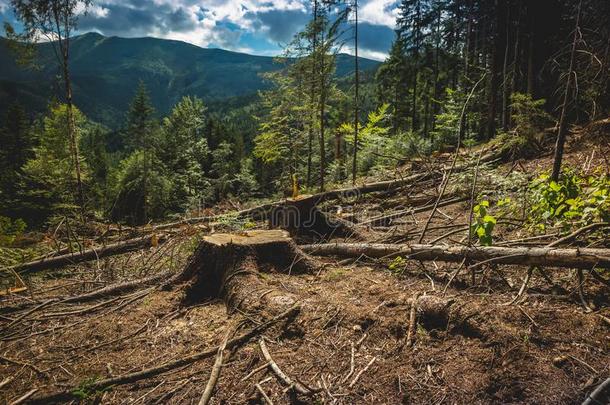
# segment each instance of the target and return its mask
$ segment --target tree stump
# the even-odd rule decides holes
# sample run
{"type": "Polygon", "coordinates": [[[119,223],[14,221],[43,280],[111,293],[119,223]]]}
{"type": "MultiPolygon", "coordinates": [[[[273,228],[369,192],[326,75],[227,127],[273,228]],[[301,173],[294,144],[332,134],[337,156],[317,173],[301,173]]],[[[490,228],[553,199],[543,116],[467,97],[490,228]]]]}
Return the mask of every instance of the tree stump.
{"type": "Polygon", "coordinates": [[[416,302],[417,314],[419,320],[426,330],[440,328],[442,329],[446,327],[449,320],[451,307],[454,302],[454,300],[436,296],[428,296],[424,295],[417,298],[416,302]]]}
{"type": "Polygon", "coordinates": [[[256,230],[237,234],[214,234],[203,237],[196,250],[192,255],[182,273],[176,278],[174,282],[190,282],[186,296],[187,302],[197,302],[207,298],[222,297],[230,310],[237,308],[246,312],[256,312],[268,307],[273,312],[280,311],[294,304],[295,298],[291,294],[272,288],[261,275],[262,272],[303,273],[313,272],[317,267],[316,262],[298,248],[285,230],[256,230]]]}
{"type": "Polygon", "coordinates": [[[360,230],[351,223],[338,217],[327,214],[318,209],[317,205],[319,201],[319,197],[312,195],[302,195],[295,198],[287,198],[282,205],[278,206],[272,210],[269,220],[269,224],[270,228],[280,228],[288,231],[291,235],[310,236],[315,236],[323,239],[327,239],[333,237],[343,237],[352,238],[358,240],[364,240],[365,238],[360,230]]]}

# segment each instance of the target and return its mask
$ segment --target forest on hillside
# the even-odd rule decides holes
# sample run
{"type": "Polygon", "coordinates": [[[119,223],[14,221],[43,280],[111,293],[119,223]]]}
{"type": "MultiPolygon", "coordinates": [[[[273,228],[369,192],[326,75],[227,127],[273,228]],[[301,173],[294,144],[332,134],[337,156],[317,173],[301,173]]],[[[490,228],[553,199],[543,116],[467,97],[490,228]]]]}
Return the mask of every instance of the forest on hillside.
{"type": "Polygon", "coordinates": [[[406,159],[455,148],[457,141],[467,147],[494,139],[511,153],[519,155],[536,152],[538,131],[560,123],[562,138],[568,125],[602,119],[609,109],[608,78],[608,4],[604,1],[493,2],[424,0],[401,2],[395,39],[386,61],[374,71],[361,71],[355,63],[350,76],[335,76],[337,53],[355,41],[355,3],[314,2],[310,24],[287,45],[283,56],[277,58],[278,69],[262,75],[270,87],[244,105],[211,113],[203,100],[186,95],[163,117],[152,106],[146,85],[140,84],[117,130],[111,130],[83,115],[72,101],[69,52],[72,34],[77,25],[76,2],[66,11],[71,18],[58,28],[51,24],[54,15],[28,15],[28,2],[13,2],[27,29],[21,33],[7,30],[25,70],[37,61],[32,42],[40,33],[61,38],[52,44],[60,58],[55,62],[62,82],[44,114],[37,114],[17,102],[9,106],[2,121],[2,158],[1,215],[18,228],[25,226],[35,229],[69,215],[136,224],[197,212],[224,199],[277,196],[291,189],[293,180],[304,191],[324,188],[381,169],[391,170],[406,159]]]}
{"type": "Polygon", "coordinates": [[[304,3],[309,19],[274,60],[149,38],[132,40],[78,32],[78,22],[96,0],[9,0],[19,26],[4,23],[6,38],[0,41],[0,62],[10,49],[11,67],[0,68],[0,113],[0,397],[8,403],[369,403],[604,403],[610,395],[610,271],[610,3],[606,0],[397,0],[395,36],[385,60],[379,63],[359,57],[359,0],[312,0],[304,3]],[[112,82],[120,91],[107,91],[112,82]]]}

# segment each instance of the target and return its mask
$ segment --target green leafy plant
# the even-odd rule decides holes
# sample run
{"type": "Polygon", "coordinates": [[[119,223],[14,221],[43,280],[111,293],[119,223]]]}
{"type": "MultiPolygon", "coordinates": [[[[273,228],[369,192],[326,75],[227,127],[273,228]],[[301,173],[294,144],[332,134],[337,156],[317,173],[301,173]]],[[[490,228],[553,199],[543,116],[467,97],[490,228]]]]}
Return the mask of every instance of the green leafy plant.
{"type": "Polygon", "coordinates": [[[98,377],[94,376],[81,381],[77,388],[75,388],[72,392],[73,395],[78,398],[82,401],[86,401],[93,398],[104,391],[104,390],[95,389],[94,385],[97,381],[98,377]]]}
{"type": "Polygon", "coordinates": [[[548,174],[543,174],[530,185],[530,199],[531,207],[529,211],[529,221],[531,225],[542,230],[549,226],[557,225],[567,229],[577,226],[583,226],[594,222],[610,220],[610,176],[605,174],[582,176],[575,171],[567,168],[559,182],[549,181],[548,174]]]}
{"type": "Polygon", "coordinates": [[[388,264],[388,268],[393,274],[398,275],[402,274],[405,268],[406,263],[406,259],[405,259],[401,256],[397,256],[388,264]]]}
{"type": "Polygon", "coordinates": [[[492,236],[494,228],[497,222],[496,218],[488,213],[490,205],[489,201],[483,200],[473,208],[473,222],[471,226],[471,234],[477,237],[480,244],[484,246],[491,246],[493,242],[493,238],[492,236]]]}

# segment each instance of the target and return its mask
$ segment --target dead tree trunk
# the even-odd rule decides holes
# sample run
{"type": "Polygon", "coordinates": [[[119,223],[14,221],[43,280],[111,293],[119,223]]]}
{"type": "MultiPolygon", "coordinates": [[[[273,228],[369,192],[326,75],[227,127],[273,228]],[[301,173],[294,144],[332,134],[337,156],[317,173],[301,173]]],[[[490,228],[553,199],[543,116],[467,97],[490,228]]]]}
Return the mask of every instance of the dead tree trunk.
{"type": "Polygon", "coordinates": [[[581,0],[578,6],[574,34],[571,51],[569,67],[566,82],[566,86],[561,111],[555,148],[553,168],[551,180],[557,182],[560,174],[567,129],[567,114],[570,91],[572,81],[572,77],[574,69],[574,64],[576,49],[580,32],[580,17],[582,4],[582,0],[581,0]]]}
{"type": "Polygon", "coordinates": [[[310,236],[314,236],[322,238],[340,237],[353,238],[357,240],[363,240],[365,238],[362,232],[349,222],[334,216],[325,213],[319,210],[317,206],[320,200],[317,196],[308,195],[304,195],[296,198],[289,198],[281,205],[275,208],[271,213],[269,220],[269,224],[271,228],[281,228],[287,230],[293,235],[310,236]]]}
{"type": "Polygon", "coordinates": [[[472,263],[481,262],[498,264],[525,265],[586,269],[599,268],[610,268],[610,249],[582,248],[575,248],[571,249],[542,247],[480,247],[432,245],[423,245],[419,244],[407,245],[364,243],[332,243],[330,244],[306,245],[300,246],[303,251],[313,255],[322,256],[333,256],[356,257],[363,255],[374,258],[400,257],[420,261],[429,261],[434,260],[450,262],[462,262],[465,258],[472,263]]]}
{"type": "Polygon", "coordinates": [[[281,311],[295,304],[295,297],[291,294],[271,287],[261,276],[261,272],[302,273],[312,273],[317,267],[315,261],[301,251],[294,243],[285,230],[258,230],[245,232],[241,234],[215,234],[204,237],[181,274],[172,280],[172,284],[189,281],[190,285],[186,290],[185,301],[195,302],[214,297],[222,297],[229,309],[239,309],[246,312],[259,312],[265,309],[281,311]]]}

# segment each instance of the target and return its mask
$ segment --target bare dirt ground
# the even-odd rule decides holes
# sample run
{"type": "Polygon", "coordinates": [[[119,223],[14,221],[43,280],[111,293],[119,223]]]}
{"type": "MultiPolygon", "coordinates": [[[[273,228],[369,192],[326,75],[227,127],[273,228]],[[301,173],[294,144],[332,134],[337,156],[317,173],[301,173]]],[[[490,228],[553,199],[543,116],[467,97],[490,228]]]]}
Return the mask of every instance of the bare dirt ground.
{"type": "MultiPolygon", "coordinates": [[[[348,260],[322,258],[318,272],[307,274],[261,273],[260,278],[271,288],[288,293],[301,308],[297,316],[284,319],[227,352],[211,403],[335,403],[339,404],[458,403],[508,403],[565,404],[582,402],[593,388],[610,375],[610,311],[608,307],[610,288],[586,274],[584,285],[586,299],[593,312],[585,312],[579,299],[577,273],[568,269],[545,269],[552,283],[535,273],[522,299],[510,306],[527,269],[523,266],[480,267],[474,274],[464,269],[447,285],[458,264],[370,259],[348,260]],[[408,338],[413,297],[436,297],[447,305],[447,310],[433,317],[419,317],[413,336],[408,338]],[[267,367],[258,341],[261,337],[278,367],[291,379],[314,393],[305,397],[289,388],[267,367]]],[[[226,306],[222,299],[186,294],[192,286],[188,282],[167,290],[152,286],[76,305],[52,300],[80,294],[117,282],[167,272],[171,275],[182,268],[207,228],[184,227],[164,244],[135,252],[39,274],[29,280],[29,291],[4,298],[0,312],[0,400],[7,404],[36,389],[25,401],[51,402],[49,395],[62,391],[77,394],[58,402],[92,402],[113,404],[198,403],[216,359],[213,355],[154,376],[100,390],[92,389],[96,381],[157,366],[218,346],[228,334],[235,336],[278,314],[271,309],[248,313],[226,306]]],[[[414,185],[395,193],[378,193],[326,206],[330,210],[341,204],[345,216],[371,217],[410,206],[410,201],[429,195],[433,202],[439,183],[414,185]]],[[[467,230],[444,236],[450,231],[468,225],[470,201],[463,201],[438,209],[423,242],[463,243],[467,230]]],[[[386,227],[369,230],[370,241],[415,242],[431,211],[398,218],[386,227]]],[[[491,171],[496,180],[481,174],[479,189],[511,187],[498,179],[511,179],[512,172],[525,177],[550,166],[550,155],[534,160],[506,163],[491,171]]],[[[588,146],[581,141],[569,146],[565,164],[581,168],[608,167],[609,144],[597,141],[588,146]]],[[[517,214],[499,221],[496,237],[497,244],[528,237],[517,214]]],[[[608,240],[598,238],[575,241],[574,245],[610,246],[608,240]]],[[[459,182],[456,176],[454,193],[470,194],[469,181],[459,182]]],[[[543,245],[555,239],[547,237],[521,243],[543,245]]],[[[251,291],[262,298],[265,291],[251,291]]]]}

